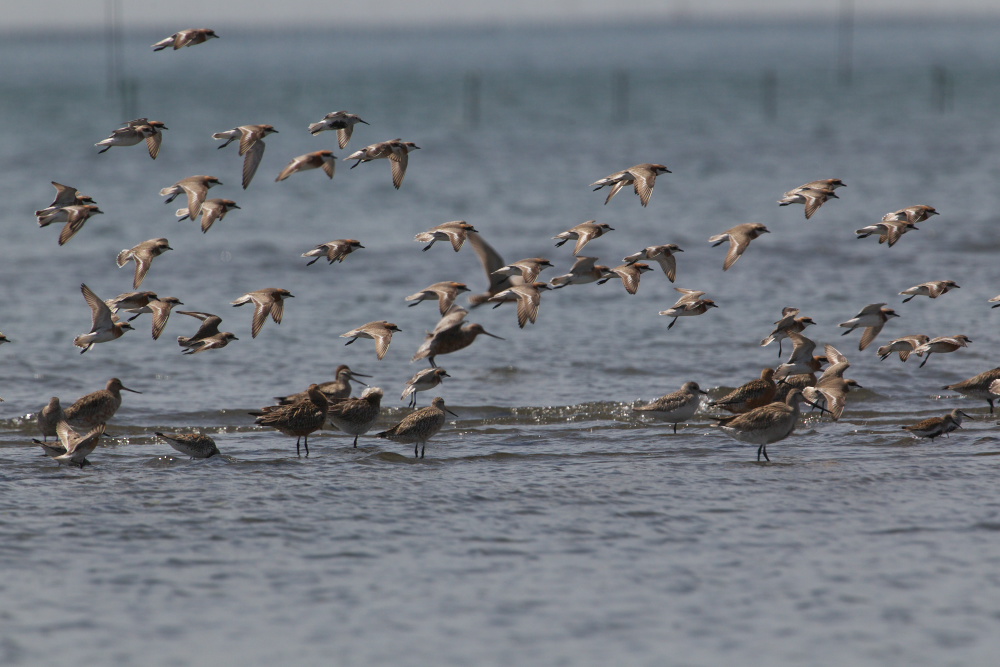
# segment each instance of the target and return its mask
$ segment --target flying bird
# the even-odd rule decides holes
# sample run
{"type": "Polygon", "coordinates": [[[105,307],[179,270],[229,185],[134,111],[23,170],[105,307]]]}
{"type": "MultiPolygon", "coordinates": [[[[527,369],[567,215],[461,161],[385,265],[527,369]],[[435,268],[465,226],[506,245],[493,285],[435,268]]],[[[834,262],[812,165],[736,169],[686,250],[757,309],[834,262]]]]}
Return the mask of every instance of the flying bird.
{"type": "Polygon", "coordinates": [[[74,340],[74,345],[82,348],[81,354],[91,349],[95,344],[111,341],[121,337],[126,330],[133,330],[132,326],[126,322],[120,322],[117,317],[113,315],[106,303],[102,300],[85,284],[81,284],[81,293],[92,311],[92,324],[90,333],[78,335],[74,340]]]}
{"type": "Polygon", "coordinates": [[[162,189],[159,195],[167,197],[164,203],[169,205],[179,194],[187,194],[187,214],[193,219],[197,217],[206,198],[208,189],[216,185],[223,185],[217,177],[206,175],[197,175],[183,179],[172,186],[162,189]]]}
{"type": "Polygon", "coordinates": [[[287,289],[279,288],[265,288],[242,295],[231,303],[235,308],[253,302],[255,309],[252,322],[252,337],[256,338],[269,315],[276,324],[280,324],[282,320],[285,299],[295,297],[287,289]]]}
{"type": "MultiPolygon", "coordinates": [[[[200,211],[202,217],[201,226],[202,233],[206,233],[215,222],[223,220],[229,211],[233,209],[240,209],[236,202],[230,199],[214,198],[206,200],[201,204],[200,211]]],[[[198,216],[191,216],[188,208],[181,208],[176,211],[176,215],[179,220],[189,219],[193,219],[198,216]]]]}
{"type": "Polygon", "coordinates": [[[401,331],[395,324],[387,321],[374,321],[340,335],[343,337],[352,338],[344,345],[349,345],[354,342],[359,338],[368,338],[376,341],[376,349],[378,361],[383,359],[391,342],[393,333],[401,331]]]}
{"type": "Polygon", "coordinates": [[[391,167],[393,185],[398,191],[404,178],[408,163],[408,153],[421,148],[413,142],[405,142],[398,138],[394,140],[381,142],[370,145],[351,154],[344,160],[358,160],[351,166],[351,170],[363,162],[367,162],[377,159],[388,159],[391,167]]]}
{"type": "Polygon", "coordinates": [[[133,284],[133,288],[137,289],[143,281],[151,265],[153,259],[167,251],[172,250],[166,238],[155,238],[143,242],[129,249],[122,250],[117,257],[117,264],[120,269],[131,260],[135,262],[135,272],[133,284]]]}
{"type": "Polygon", "coordinates": [[[352,135],[354,125],[358,123],[369,124],[357,115],[343,111],[330,112],[320,121],[309,125],[308,130],[314,136],[323,131],[336,130],[337,132],[339,148],[344,149],[347,145],[352,135]]]}
{"type": "Polygon", "coordinates": [[[882,329],[888,319],[899,316],[893,309],[887,308],[885,303],[868,304],[853,318],[837,325],[849,329],[841,335],[847,335],[857,328],[865,328],[858,348],[862,351],[872,342],[882,329]]]}
{"type": "Polygon", "coordinates": [[[769,231],[765,225],[758,223],[745,223],[736,226],[721,234],[710,237],[708,241],[715,247],[729,240],[730,247],[723,265],[723,271],[728,270],[742,255],[749,245],[751,241],[769,231]]]}
{"type": "Polygon", "coordinates": [[[639,196],[643,208],[648,205],[657,176],[666,173],[672,173],[665,165],[659,164],[645,163],[634,166],[622,171],[616,172],[591,184],[595,191],[607,186],[610,190],[605,202],[605,206],[624,187],[632,184],[635,194],[639,196]]]}
{"type": "Polygon", "coordinates": [[[275,180],[280,182],[286,179],[293,174],[298,172],[320,168],[331,180],[334,176],[336,161],[336,157],[331,150],[320,150],[295,157],[290,162],[282,171],[275,180]]]}
{"type": "Polygon", "coordinates": [[[589,220],[557,235],[551,238],[558,240],[556,247],[560,247],[570,240],[577,240],[573,253],[574,255],[578,255],[581,250],[592,240],[599,237],[608,232],[615,229],[604,223],[597,224],[595,220],[589,220]]]}
{"type": "Polygon", "coordinates": [[[154,52],[164,50],[171,46],[173,50],[204,43],[210,39],[219,37],[212,29],[204,28],[198,29],[188,29],[182,30],[152,45],[154,52]]]}
{"type": "Polygon", "coordinates": [[[318,245],[313,249],[301,255],[303,257],[313,257],[313,259],[305,265],[310,266],[323,257],[327,259],[329,264],[336,262],[343,262],[346,257],[356,250],[366,248],[359,241],[352,239],[340,239],[318,245]]]}
{"type": "Polygon", "coordinates": [[[266,146],[263,140],[266,136],[279,132],[271,125],[265,124],[239,126],[223,132],[214,133],[212,137],[217,140],[226,139],[224,143],[217,148],[224,148],[234,140],[239,139],[239,155],[244,157],[242,176],[242,186],[244,191],[251,182],[262,159],[266,146]]]}

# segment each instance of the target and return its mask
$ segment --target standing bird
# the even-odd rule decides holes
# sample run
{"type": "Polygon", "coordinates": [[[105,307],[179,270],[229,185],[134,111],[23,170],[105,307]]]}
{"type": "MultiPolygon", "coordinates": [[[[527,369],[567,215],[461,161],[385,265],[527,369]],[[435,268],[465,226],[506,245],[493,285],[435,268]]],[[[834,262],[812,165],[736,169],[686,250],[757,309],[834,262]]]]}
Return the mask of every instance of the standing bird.
{"type": "Polygon", "coordinates": [[[350,345],[359,338],[366,338],[376,340],[376,350],[378,360],[382,360],[386,353],[391,342],[393,333],[401,331],[395,324],[387,321],[374,321],[340,335],[351,339],[344,345],[350,345]]]}
{"type": "Polygon", "coordinates": [[[359,398],[349,398],[330,407],[327,416],[330,422],[338,429],[350,435],[354,435],[353,447],[357,447],[357,441],[359,436],[368,432],[378,419],[380,412],[380,403],[383,396],[383,389],[376,387],[368,387],[359,398]]]}
{"type": "Polygon", "coordinates": [[[329,264],[336,262],[343,262],[346,257],[356,250],[366,248],[359,241],[352,239],[339,239],[318,245],[313,249],[301,255],[303,257],[315,257],[305,265],[310,266],[322,257],[326,258],[329,264]]]}
{"type": "Polygon", "coordinates": [[[408,307],[412,307],[417,305],[424,300],[439,300],[439,309],[442,316],[449,310],[460,293],[470,291],[466,284],[452,281],[445,281],[433,284],[416,293],[410,295],[405,298],[406,301],[414,301],[408,307]]]}
{"type": "Polygon", "coordinates": [[[864,331],[859,346],[859,350],[864,350],[875,338],[880,332],[888,319],[899,316],[893,309],[887,308],[885,303],[875,303],[866,306],[853,318],[838,325],[849,329],[841,335],[847,335],[857,328],[864,327],[864,331]]]}
{"type": "Polygon", "coordinates": [[[435,242],[449,240],[455,252],[460,250],[469,234],[477,231],[472,225],[462,221],[451,221],[436,226],[425,232],[421,232],[414,237],[415,241],[428,244],[422,249],[425,252],[431,248],[435,242]]]}
{"type": "Polygon", "coordinates": [[[921,334],[906,336],[893,340],[888,344],[877,349],[880,360],[884,360],[894,352],[898,352],[900,361],[905,362],[913,351],[918,347],[926,343],[930,340],[929,336],[921,334]]]}
{"type": "Polygon", "coordinates": [[[265,124],[239,126],[227,131],[215,133],[211,136],[216,140],[227,139],[224,143],[217,148],[222,149],[234,140],[239,139],[239,156],[245,156],[242,173],[242,188],[246,189],[253,178],[263,156],[266,146],[263,140],[266,136],[279,132],[271,125],[265,124]]]}
{"type": "Polygon", "coordinates": [[[548,290],[552,289],[547,283],[537,282],[530,284],[525,284],[513,286],[492,297],[487,301],[496,302],[495,309],[514,296],[517,300],[517,315],[519,327],[523,329],[528,322],[535,323],[540,305],[541,295],[541,290],[548,290]]]}
{"type": "Polygon", "coordinates": [[[416,459],[419,449],[419,458],[424,458],[425,443],[442,428],[446,420],[445,411],[457,417],[457,415],[446,408],[443,398],[435,396],[431,406],[420,409],[408,415],[402,421],[385,431],[378,433],[378,437],[392,440],[404,444],[415,444],[414,454],[416,459]]]}
{"type": "Polygon", "coordinates": [[[201,433],[169,433],[155,432],[155,435],[163,439],[176,450],[195,459],[205,459],[221,454],[212,438],[201,433]]]}
{"type": "Polygon", "coordinates": [[[197,217],[207,196],[208,189],[216,185],[222,185],[218,178],[210,175],[196,175],[181,180],[169,187],[161,189],[160,196],[168,197],[164,203],[169,205],[179,194],[187,194],[187,213],[193,220],[197,217]]]}
{"type": "Polygon", "coordinates": [[[918,368],[923,367],[927,362],[932,353],[948,353],[953,352],[974,342],[965,335],[960,334],[955,336],[941,337],[934,338],[912,350],[918,356],[927,356],[918,368]]]}
{"type": "Polygon", "coordinates": [[[133,289],[138,289],[145,277],[151,265],[152,260],[167,251],[172,250],[166,238],[155,238],[143,242],[129,249],[122,250],[117,257],[117,264],[120,269],[130,261],[135,261],[135,272],[133,284],[133,289]]]}
{"type": "Polygon", "coordinates": [[[595,263],[599,260],[594,257],[577,256],[569,273],[554,277],[550,281],[550,285],[555,289],[574,284],[587,284],[614,275],[606,265],[599,265],[595,263]]]}
{"type": "Polygon", "coordinates": [[[173,50],[204,43],[210,39],[219,37],[212,29],[204,28],[198,29],[188,29],[182,30],[152,45],[154,52],[163,50],[171,46],[173,50]]]}
{"type": "Polygon", "coordinates": [[[339,148],[344,149],[347,145],[352,135],[354,125],[358,123],[369,124],[357,115],[343,111],[337,111],[326,114],[322,120],[315,123],[311,123],[308,127],[308,131],[314,136],[321,132],[331,130],[337,130],[339,148]]]}
{"type": "Polygon", "coordinates": [[[766,346],[775,341],[779,341],[779,357],[783,354],[782,345],[783,340],[792,332],[801,333],[807,326],[816,324],[812,318],[804,316],[800,317],[795,317],[801,311],[797,308],[793,307],[785,307],[782,311],[782,318],[774,323],[775,327],[768,337],[762,340],[760,346],[766,346]]]}
{"type": "Polygon", "coordinates": [[[998,396],[992,391],[991,387],[996,380],[1000,380],[1000,367],[998,367],[984,372],[960,382],[948,385],[942,387],[943,390],[949,390],[956,391],[971,398],[975,398],[987,401],[990,408],[990,414],[994,414],[994,401],[998,396]]]}
{"type": "MultiPolygon", "coordinates": [[[[202,217],[201,226],[201,232],[206,233],[217,220],[219,221],[223,220],[228,212],[233,209],[241,209],[234,200],[219,198],[207,199],[201,204],[200,211],[202,217]]],[[[197,215],[191,216],[188,208],[179,208],[175,214],[179,220],[190,219],[195,219],[197,215]]]]}
{"type": "Polygon", "coordinates": [[[323,170],[330,179],[334,177],[336,161],[336,157],[331,150],[319,150],[295,157],[290,162],[280,173],[275,180],[278,182],[285,180],[291,175],[298,172],[319,168],[323,170]]]}
{"type": "Polygon", "coordinates": [[[607,186],[611,188],[606,200],[605,205],[623,188],[629,185],[633,185],[634,191],[639,197],[643,208],[648,205],[657,176],[666,173],[672,173],[666,166],[661,164],[643,163],[612,174],[591,184],[595,191],[607,186]]]}
{"type": "Polygon", "coordinates": [[[939,417],[932,417],[913,424],[900,427],[910,432],[914,437],[933,439],[941,435],[944,435],[960,428],[962,423],[963,417],[973,419],[971,417],[959,409],[954,409],[949,414],[939,417]]]}
{"type": "Polygon", "coordinates": [[[429,390],[441,384],[444,378],[451,376],[442,368],[432,367],[417,372],[411,379],[407,381],[406,386],[401,396],[401,400],[405,400],[407,396],[412,396],[408,406],[411,408],[416,408],[417,398],[417,392],[429,390]]]}
{"type": "Polygon", "coordinates": [[[574,255],[578,255],[581,250],[592,240],[599,237],[608,232],[615,229],[604,223],[597,224],[595,220],[589,220],[557,235],[551,238],[559,240],[555,247],[560,247],[570,240],[577,240],[573,253],[574,255]]]}
{"type": "Polygon", "coordinates": [[[432,332],[428,333],[423,343],[412,358],[411,362],[428,357],[431,368],[437,368],[434,359],[438,355],[451,353],[465,348],[472,344],[478,335],[482,334],[502,340],[504,339],[488,332],[478,323],[464,323],[464,318],[468,315],[468,311],[462,308],[453,306],[452,310],[441,319],[432,332]]]}
{"type": "Polygon", "coordinates": [[[677,433],[677,424],[688,420],[694,415],[700,405],[700,396],[708,393],[701,389],[697,382],[687,381],[679,390],[663,396],[647,404],[635,407],[633,411],[647,414],[657,419],[673,424],[673,432],[677,433]]]}
{"type": "Polygon", "coordinates": [[[627,292],[632,295],[636,294],[639,287],[641,274],[653,270],[649,265],[641,262],[621,265],[609,270],[610,275],[599,280],[597,284],[603,284],[615,276],[620,278],[627,292]]]}
{"type": "Polygon", "coordinates": [[[643,259],[656,261],[660,266],[670,282],[674,282],[676,277],[676,262],[675,253],[684,252],[677,244],[665,244],[663,245],[649,246],[638,252],[624,258],[623,261],[630,264],[637,262],[643,259]]]}
{"type": "Polygon", "coordinates": [[[892,212],[887,213],[883,215],[882,221],[906,221],[912,224],[922,222],[928,219],[933,215],[939,215],[935,208],[927,205],[915,205],[892,212]]]}
{"type": "Polygon", "coordinates": [[[40,432],[43,436],[44,441],[47,441],[49,437],[56,437],[56,425],[64,419],[64,414],[58,397],[51,397],[49,403],[38,412],[37,419],[37,424],[40,432]]]}
{"type": "Polygon", "coordinates": [[[82,436],[72,429],[66,421],[59,421],[56,427],[56,433],[59,439],[59,445],[49,445],[41,441],[32,440],[43,448],[45,454],[57,461],[60,465],[65,464],[71,466],[75,465],[81,468],[90,464],[86,457],[92,453],[97,446],[99,438],[104,432],[105,428],[103,424],[97,426],[82,436]]]}
{"type": "Polygon", "coordinates": [[[730,248],[723,265],[723,271],[728,270],[742,255],[752,240],[769,231],[765,225],[758,223],[745,223],[736,226],[721,234],[710,237],[708,241],[715,247],[726,241],[730,242],[730,248]]]}
{"type": "Polygon", "coordinates": [[[358,160],[351,166],[351,170],[363,162],[367,162],[377,159],[389,159],[391,168],[393,187],[398,190],[404,178],[408,163],[408,153],[421,148],[413,142],[405,142],[398,138],[393,140],[376,143],[359,150],[345,158],[345,160],[358,160]]]}
{"type": "Polygon", "coordinates": [[[664,316],[672,317],[673,319],[668,326],[668,330],[675,325],[679,317],[695,316],[703,314],[710,308],[718,308],[713,299],[706,299],[700,298],[707,294],[703,291],[699,291],[683,288],[675,287],[674,289],[683,295],[669,309],[659,312],[659,315],[664,316]]]}
{"type": "Polygon", "coordinates": [[[940,281],[931,281],[908,288],[898,293],[901,295],[910,295],[901,302],[905,303],[918,296],[927,296],[932,299],[942,295],[953,289],[961,288],[954,280],[942,280],[940,281]]]}
{"type": "Polygon", "coordinates": [[[256,338],[269,315],[276,324],[280,324],[283,316],[284,300],[295,297],[287,289],[279,288],[265,288],[242,295],[230,304],[236,307],[253,302],[255,309],[252,321],[252,337],[256,338]]]}
{"type": "Polygon", "coordinates": [[[105,389],[92,392],[81,397],[69,407],[64,410],[65,421],[74,426],[87,427],[91,428],[106,424],[115,414],[120,407],[122,402],[121,390],[139,394],[142,392],[125,387],[119,378],[110,378],[107,383],[105,389]]]}
{"type": "Polygon", "coordinates": [[[132,326],[126,322],[119,322],[105,302],[98,297],[86,284],[81,284],[81,291],[85,300],[92,311],[92,324],[90,333],[78,335],[74,340],[74,345],[82,348],[81,354],[91,349],[95,344],[111,341],[121,337],[126,330],[133,330],[132,326]]]}
{"type": "Polygon", "coordinates": [[[774,368],[764,368],[760,374],[760,378],[746,383],[717,400],[709,401],[710,406],[719,407],[733,414],[739,414],[744,413],[772,402],[777,390],[777,386],[773,379],[774,373],[774,368]]]}
{"type": "MultiPolygon", "coordinates": [[[[341,364],[335,370],[335,380],[317,384],[320,390],[327,397],[328,402],[332,405],[350,397],[352,392],[351,381],[367,386],[364,382],[356,378],[371,376],[352,371],[347,365],[341,364]]],[[[291,404],[307,398],[308,390],[285,396],[274,398],[281,405],[291,404]]]]}
{"type": "Polygon", "coordinates": [[[788,395],[785,402],[774,402],[735,416],[722,419],[718,425],[726,434],[740,441],[759,445],[757,452],[757,461],[763,455],[766,461],[770,461],[765,445],[785,439],[793,432],[800,413],[799,402],[808,402],[804,397],[801,389],[793,389],[788,395]]]}
{"type": "Polygon", "coordinates": [[[304,439],[305,456],[309,457],[308,436],[322,427],[326,420],[329,406],[328,401],[317,385],[313,384],[308,389],[308,398],[290,405],[272,406],[250,414],[256,416],[255,424],[271,427],[288,436],[297,436],[296,447],[297,455],[301,456],[300,441],[304,439]]]}

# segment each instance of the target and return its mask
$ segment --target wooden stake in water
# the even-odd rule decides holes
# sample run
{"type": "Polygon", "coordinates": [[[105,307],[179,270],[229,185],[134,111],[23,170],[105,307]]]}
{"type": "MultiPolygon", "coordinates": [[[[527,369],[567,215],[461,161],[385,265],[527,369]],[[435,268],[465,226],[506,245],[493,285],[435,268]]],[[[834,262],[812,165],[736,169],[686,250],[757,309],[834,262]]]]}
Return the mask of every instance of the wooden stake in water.
{"type": "Polygon", "coordinates": [[[775,121],[777,117],[777,76],[773,70],[767,70],[763,75],[761,81],[761,99],[764,118],[769,121],[775,121]]]}
{"type": "Polygon", "coordinates": [[[940,65],[933,68],[931,73],[932,83],[932,91],[931,100],[932,106],[937,112],[942,113],[950,111],[952,107],[953,91],[953,85],[947,69],[940,65]]]}
{"type": "Polygon", "coordinates": [[[464,82],[464,120],[466,125],[473,128],[478,126],[480,121],[481,79],[479,74],[474,72],[470,72],[466,74],[464,82]]]}
{"type": "Polygon", "coordinates": [[[613,76],[613,106],[614,112],[612,120],[617,123],[628,123],[630,116],[630,85],[629,76],[627,70],[617,70],[613,76]]]}
{"type": "Polygon", "coordinates": [[[848,86],[852,83],[853,67],[853,41],[854,19],[854,5],[853,0],[840,0],[840,5],[838,27],[838,78],[840,85],[848,86]]]}

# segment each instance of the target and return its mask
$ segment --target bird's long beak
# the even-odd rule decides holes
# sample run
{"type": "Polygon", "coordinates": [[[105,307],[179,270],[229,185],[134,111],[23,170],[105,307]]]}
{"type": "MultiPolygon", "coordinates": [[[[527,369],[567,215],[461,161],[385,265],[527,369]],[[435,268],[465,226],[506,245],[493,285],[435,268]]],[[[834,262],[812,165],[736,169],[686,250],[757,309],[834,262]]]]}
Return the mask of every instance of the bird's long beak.
{"type": "Polygon", "coordinates": [[[133,393],[142,394],[142,392],[135,390],[129,388],[124,386],[120,386],[122,390],[128,391],[133,393]]]}
{"type": "Polygon", "coordinates": [[[502,340],[506,340],[505,338],[492,334],[483,330],[482,333],[491,337],[502,340]]]}
{"type": "Polygon", "coordinates": [[[458,415],[449,409],[448,408],[444,408],[444,410],[453,416],[455,416],[456,418],[460,417],[458,415]]]}

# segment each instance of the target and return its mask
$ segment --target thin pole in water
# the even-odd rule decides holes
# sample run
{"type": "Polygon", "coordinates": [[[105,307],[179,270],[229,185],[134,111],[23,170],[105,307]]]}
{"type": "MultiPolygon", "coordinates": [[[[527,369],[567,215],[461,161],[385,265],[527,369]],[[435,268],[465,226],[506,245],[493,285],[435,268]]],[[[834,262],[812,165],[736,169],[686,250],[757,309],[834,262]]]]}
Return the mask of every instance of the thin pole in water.
{"type": "Polygon", "coordinates": [[[840,84],[844,86],[850,86],[852,82],[853,68],[853,42],[854,20],[854,5],[853,0],[841,0],[840,5],[838,27],[838,79],[840,84]]]}
{"type": "Polygon", "coordinates": [[[616,71],[613,75],[613,102],[614,114],[613,121],[619,123],[628,123],[630,116],[630,107],[629,103],[630,91],[630,85],[629,76],[627,70],[622,69],[616,71]]]}
{"type": "Polygon", "coordinates": [[[773,70],[768,70],[764,72],[761,81],[761,97],[763,113],[766,120],[771,121],[776,120],[777,114],[777,76],[773,70]]]}
{"type": "Polygon", "coordinates": [[[465,124],[469,127],[478,127],[480,120],[481,84],[481,79],[479,74],[475,72],[468,72],[465,77],[464,84],[464,116],[465,124]]]}

